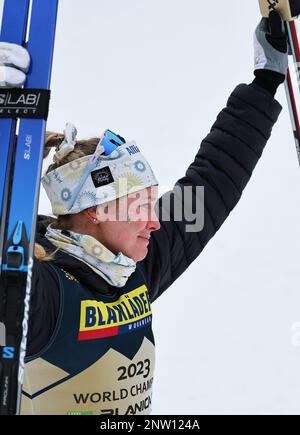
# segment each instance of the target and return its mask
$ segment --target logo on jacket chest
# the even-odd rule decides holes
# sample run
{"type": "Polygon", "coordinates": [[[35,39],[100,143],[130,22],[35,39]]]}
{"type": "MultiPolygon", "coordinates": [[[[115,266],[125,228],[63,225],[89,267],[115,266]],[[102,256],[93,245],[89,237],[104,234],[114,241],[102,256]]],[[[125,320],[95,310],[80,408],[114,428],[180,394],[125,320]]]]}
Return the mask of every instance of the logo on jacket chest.
{"type": "Polygon", "coordinates": [[[152,315],[149,297],[147,289],[144,285],[122,296],[116,301],[112,303],[108,303],[91,300],[87,300],[81,301],[80,326],[80,330],[78,336],[78,340],[87,340],[105,338],[131,332],[137,329],[147,326],[152,321],[152,315]]]}

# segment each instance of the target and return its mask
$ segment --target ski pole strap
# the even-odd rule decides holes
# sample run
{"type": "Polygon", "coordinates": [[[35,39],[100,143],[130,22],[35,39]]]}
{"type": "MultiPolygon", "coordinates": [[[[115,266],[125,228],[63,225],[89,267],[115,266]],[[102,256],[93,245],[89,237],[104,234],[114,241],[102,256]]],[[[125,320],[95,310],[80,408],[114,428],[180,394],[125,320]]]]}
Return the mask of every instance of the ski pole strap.
{"type": "Polygon", "coordinates": [[[292,21],[300,15],[300,0],[259,0],[260,8],[262,16],[268,17],[271,10],[277,10],[285,22],[286,21],[292,21]]]}
{"type": "Polygon", "coordinates": [[[21,118],[42,119],[47,120],[48,116],[50,97],[50,90],[40,89],[5,88],[0,90],[0,118],[21,118]]]}

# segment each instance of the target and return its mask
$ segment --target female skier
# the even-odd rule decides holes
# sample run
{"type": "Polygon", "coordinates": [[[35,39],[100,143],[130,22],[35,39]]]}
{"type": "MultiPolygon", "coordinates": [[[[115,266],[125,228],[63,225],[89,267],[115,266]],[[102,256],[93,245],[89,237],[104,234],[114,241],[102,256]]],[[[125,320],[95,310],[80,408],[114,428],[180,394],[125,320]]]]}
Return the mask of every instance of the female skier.
{"type": "MultiPolygon", "coordinates": [[[[37,228],[35,258],[33,270],[29,333],[22,401],[22,414],[150,414],[154,369],[154,340],[151,325],[151,305],[188,267],[198,256],[236,205],[261,155],[282,107],[274,98],[278,86],[285,81],[288,64],[288,47],[280,16],[273,11],[268,19],[262,19],[255,32],[255,78],[252,84],[239,84],[230,96],[226,108],[221,111],[209,134],[203,141],[195,159],[173,189],[157,201],[157,181],[149,165],[137,146],[106,130],[100,139],[76,140],[76,127],[68,123],[64,134],[47,133],[44,153],[55,147],[54,161],[41,181],[51,202],[54,218],[39,215],[37,228]],[[181,220],[174,219],[176,212],[194,210],[201,198],[197,186],[205,186],[204,226],[189,228],[199,216],[192,221],[184,215],[181,220]],[[184,187],[190,188],[193,194],[191,204],[185,198],[184,187]]],[[[29,65],[29,56],[25,49],[2,42],[0,49],[1,86],[23,86],[29,65]]]]}

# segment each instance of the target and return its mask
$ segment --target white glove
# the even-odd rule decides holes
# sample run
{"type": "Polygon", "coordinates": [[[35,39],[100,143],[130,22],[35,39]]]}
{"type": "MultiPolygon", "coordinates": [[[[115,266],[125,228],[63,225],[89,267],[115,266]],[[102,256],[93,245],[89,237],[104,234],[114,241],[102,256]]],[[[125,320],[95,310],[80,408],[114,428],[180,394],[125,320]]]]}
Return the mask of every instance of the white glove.
{"type": "Polygon", "coordinates": [[[28,72],[30,64],[30,56],[27,50],[23,47],[19,45],[5,42],[0,42],[0,87],[6,87],[10,88],[19,87],[23,86],[26,80],[26,73],[28,72]]]}
{"type": "Polygon", "coordinates": [[[262,19],[256,29],[254,37],[255,57],[255,70],[262,70],[262,69],[274,71],[286,77],[288,68],[288,39],[284,29],[282,18],[276,10],[272,10],[269,15],[269,18],[262,18],[262,19]]]}

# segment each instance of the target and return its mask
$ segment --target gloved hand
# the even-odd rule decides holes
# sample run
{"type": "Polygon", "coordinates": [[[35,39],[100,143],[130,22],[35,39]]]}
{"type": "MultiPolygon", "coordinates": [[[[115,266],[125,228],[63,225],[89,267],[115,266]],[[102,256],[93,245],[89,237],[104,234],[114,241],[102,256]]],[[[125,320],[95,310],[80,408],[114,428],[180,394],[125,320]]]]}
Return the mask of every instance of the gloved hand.
{"type": "Polygon", "coordinates": [[[255,31],[254,38],[255,64],[255,69],[254,73],[256,77],[254,83],[258,84],[266,89],[274,95],[279,85],[284,82],[287,74],[288,66],[288,39],[284,29],[283,21],[278,12],[274,10],[269,13],[269,18],[262,18],[255,31]]]}
{"type": "Polygon", "coordinates": [[[0,42],[0,87],[10,87],[8,88],[21,87],[25,83],[26,79],[26,73],[28,72],[30,64],[30,55],[26,49],[19,45],[4,42],[0,42]]]}

